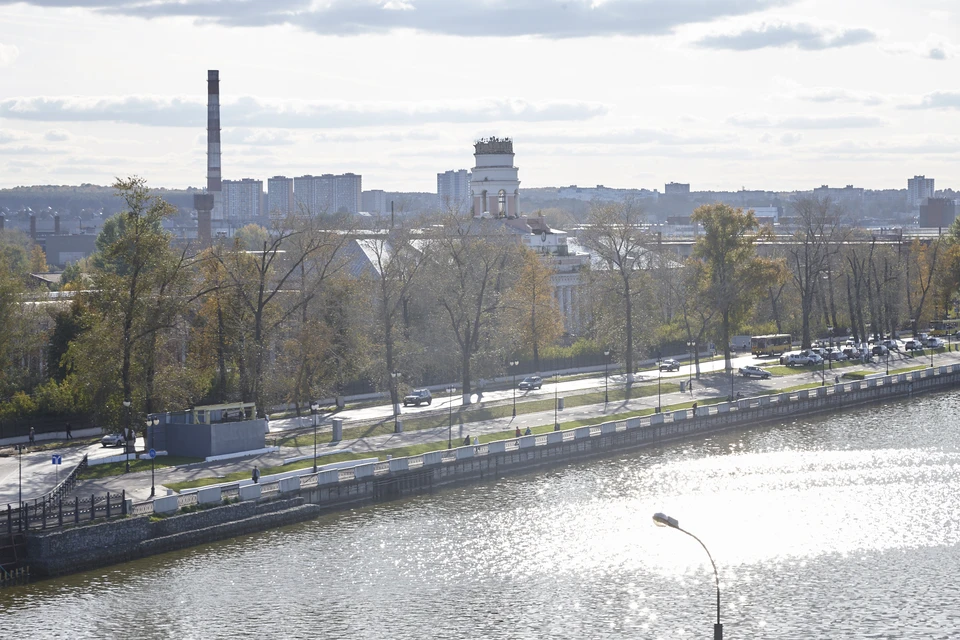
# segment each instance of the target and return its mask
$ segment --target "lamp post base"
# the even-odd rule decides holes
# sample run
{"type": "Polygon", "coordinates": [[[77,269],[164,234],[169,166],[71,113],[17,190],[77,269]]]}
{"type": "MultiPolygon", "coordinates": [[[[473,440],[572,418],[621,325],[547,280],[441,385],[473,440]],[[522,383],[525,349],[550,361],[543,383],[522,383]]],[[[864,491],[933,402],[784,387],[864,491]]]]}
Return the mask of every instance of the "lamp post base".
{"type": "Polygon", "coordinates": [[[722,640],[723,636],[723,624],[714,624],[714,640],[722,640]]]}

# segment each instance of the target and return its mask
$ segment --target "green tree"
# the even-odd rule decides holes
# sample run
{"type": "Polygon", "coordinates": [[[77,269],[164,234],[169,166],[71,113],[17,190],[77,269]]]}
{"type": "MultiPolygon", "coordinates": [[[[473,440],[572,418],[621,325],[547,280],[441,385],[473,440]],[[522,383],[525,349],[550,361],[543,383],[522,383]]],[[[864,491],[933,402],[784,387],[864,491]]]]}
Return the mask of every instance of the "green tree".
{"type": "Polygon", "coordinates": [[[759,228],[753,211],[747,212],[720,203],[698,207],[693,213],[692,221],[703,226],[704,233],[697,239],[692,255],[703,262],[704,267],[702,271],[703,283],[701,296],[717,310],[720,320],[719,337],[723,345],[727,370],[731,369],[730,341],[731,327],[738,325],[746,312],[753,304],[769,278],[774,277],[775,267],[765,260],[759,258],[756,252],[756,243],[769,235],[759,228]]]}

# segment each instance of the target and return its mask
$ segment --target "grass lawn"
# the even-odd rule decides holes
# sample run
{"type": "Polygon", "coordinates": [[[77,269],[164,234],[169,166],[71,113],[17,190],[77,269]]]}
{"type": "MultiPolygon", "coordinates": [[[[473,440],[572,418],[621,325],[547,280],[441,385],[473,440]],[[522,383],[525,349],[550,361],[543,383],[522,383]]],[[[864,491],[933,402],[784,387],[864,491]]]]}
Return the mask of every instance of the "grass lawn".
{"type": "MultiPolygon", "coordinates": [[[[79,476],[79,480],[96,479],[119,475],[126,473],[126,462],[115,462],[87,467],[79,476]]],[[[155,468],[173,467],[202,462],[203,458],[196,458],[180,456],[158,456],[155,460],[155,468]]],[[[130,472],[151,471],[151,461],[136,459],[131,453],[130,466],[130,472]]]]}

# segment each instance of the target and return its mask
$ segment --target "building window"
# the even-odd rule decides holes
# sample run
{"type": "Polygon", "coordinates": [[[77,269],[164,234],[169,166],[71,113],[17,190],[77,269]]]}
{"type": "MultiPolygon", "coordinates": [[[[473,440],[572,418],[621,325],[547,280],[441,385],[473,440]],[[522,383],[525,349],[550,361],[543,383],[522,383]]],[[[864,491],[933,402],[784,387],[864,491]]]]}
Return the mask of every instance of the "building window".
{"type": "Polygon", "coordinates": [[[498,195],[498,216],[503,218],[506,214],[506,192],[501,189],[498,195]]]}

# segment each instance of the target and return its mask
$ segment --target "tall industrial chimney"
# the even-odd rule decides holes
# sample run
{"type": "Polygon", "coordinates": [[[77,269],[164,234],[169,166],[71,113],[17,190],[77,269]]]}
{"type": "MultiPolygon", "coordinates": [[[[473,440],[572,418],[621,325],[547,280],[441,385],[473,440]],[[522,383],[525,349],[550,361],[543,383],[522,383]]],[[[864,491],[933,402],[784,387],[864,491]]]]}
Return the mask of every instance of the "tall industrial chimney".
{"type": "Polygon", "coordinates": [[[219,70],[208,70],[208,107],[207,130],[207,193],[194,195],[194,207],[197,211],[198,217],[198,239],[201,246],[210,246],[212,238],[212,230],[211,219],[216,211],[216,218],[222,217],[221,174],[220,128],[219,97],[219,70]]]}
{"type": "Polygon", "coordinates": [[[219,70],[208,70],[208,109],[207,132],[207,188],[208,192],[217,193],[221,192],[221,170],[220,125],[219,78],[219,70]]]}

